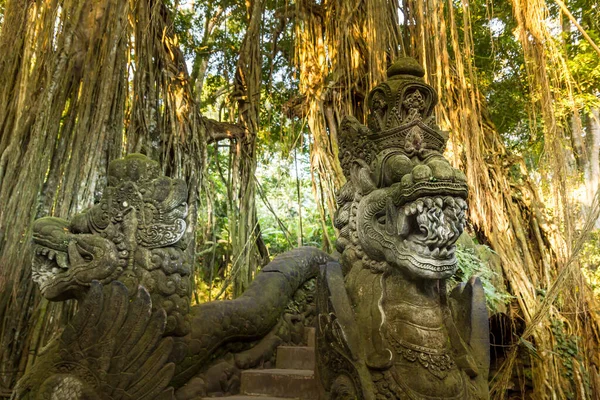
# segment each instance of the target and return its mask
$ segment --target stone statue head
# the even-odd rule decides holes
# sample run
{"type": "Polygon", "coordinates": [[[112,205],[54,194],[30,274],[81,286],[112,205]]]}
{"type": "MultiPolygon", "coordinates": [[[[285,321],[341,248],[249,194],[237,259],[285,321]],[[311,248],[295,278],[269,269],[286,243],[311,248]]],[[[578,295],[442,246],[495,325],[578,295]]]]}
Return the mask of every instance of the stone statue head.
{"type": "Polygon", "coordinates": [[[425,279],[446,279],[456,271],[455,242],[464,229],[467,191],[465,174],[450,165],[443,155],[448,135],[436,126],[433,109],[438,100],[433,88],[423,81],[424,71],[414,59],[404,57],[388,68],[388,80],[375,87],[368,96],[369,114],[367,128],[351,117],[345,119],[340,130],[340,149],[339,156],[347,181],[338,194],[338,209],[334,222],[340,233],[337,244],[346,270],[352,267],[369,268],[374,272],[384,272],[393,267],[410,277],[425,279]]]}
{"type": "Polygon", "coordinates": [[[139,153],[111,162],[108,169],[108,184],[98,204],[72,218],[70,222],[58,218],[46,217],[35,221],[33,228],[34,253],[32,274],[44,297],[55,301],[78,297],[87,291],[93,280],[105,284],[118,279],[128,287],[130,293],[136,293],[138,285],[143,285],[150,292],[155,308],[163,307],[167,313],[167,332],[173,334],[185,334],[188,329],[186,318],[189,308],[191,290],[190,281],[191,266],[185,256],[184,234],[186,230],[187,202],[188,193],[186,184],[181,180],[162,176],[158,163],[139,153]]]}

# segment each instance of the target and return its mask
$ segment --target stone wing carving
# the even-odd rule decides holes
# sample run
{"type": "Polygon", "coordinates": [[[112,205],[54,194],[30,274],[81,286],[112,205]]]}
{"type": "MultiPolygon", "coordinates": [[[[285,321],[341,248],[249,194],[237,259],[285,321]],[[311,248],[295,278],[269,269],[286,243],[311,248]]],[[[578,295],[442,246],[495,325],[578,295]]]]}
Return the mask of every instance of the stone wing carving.
{"type": "Polygon", "coordinates": [[[15,391],[14,399],[136,399],[159,400],[174,399],[173,389],[168,386],[174,371],[174,365],[167,362],[173,346],[173,338],[162,338],[166,322],[165,310],[152,312],[152,303],[147,290],[140,286],[135,296],[130,300],[125,284],[115,281],[104,287],[94,280],[85,299],[70,324],[43,351],[32,370],[20,381],[15,391]]]}

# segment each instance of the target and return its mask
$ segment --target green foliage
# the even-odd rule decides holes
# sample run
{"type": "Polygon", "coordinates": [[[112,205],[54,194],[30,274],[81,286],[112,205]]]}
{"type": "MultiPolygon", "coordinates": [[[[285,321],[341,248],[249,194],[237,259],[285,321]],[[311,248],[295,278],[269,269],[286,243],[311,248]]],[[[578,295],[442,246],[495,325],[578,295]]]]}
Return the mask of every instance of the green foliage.
{"type": "MultiPolygon", "coordinates": [[[[270,150],[266,145],[259,153],[256,174],[256,199],[257,215],[261,231],[261,235],[272,257],[296,247],[301,244],[319,247],[323,247],[323,233],[318,210],[313,196],[307,147],[301,147],[297,154],[298,176],[295,171],[294,152],[283,151],[281,143],[272,145],[270,150]],[[300,202],[298,198],[298,184],[300,184],[300,202]],[[300,223],[302,223],[302,236],[300,241],[300,223]],[[281,153],[289,153],[285,158],[281,153]]],[[[211,205],[212,216],[205,212],[199,214],[199,227],[208,227],[208,230],[199,229],[196,237],[199,275],[198,290],[202,299],[208,298],[209,287],[212,279],[212,299],[215,295],[215,287],[220,287],[225,280],[232,263],[231,245],[228,231],[230,199],[231,194],[228,190],[230,178],[229,174],[230,168],[229,147],[222,144],[218,146],[212,144],[209,148],[208,170],[205,180],[210,192],[210,198],[206,199],[211,205]]],[[[332,224],[328,220],[327,229],[330,237],[335,236],[332,224]]],[[[207,204],[203,209],[208,209],[207,204]]]]}
{"type": "MultiPolygon", "coordinates": [[[[293,153],[287,157],[283,157],[277,152],[265,152],[259,161],[256,174],[259,185],[257,197],[257,213],[262,232],[263,238],[272,256],[296,247],[300,244],[321,247],[323,243],[323,234],[318,211],[312,192],[312,185],[309,167],[308,154],[301,152],[297,153],[298,163],[298,173],[296,177],[294,157],[293,153]],[[298,199],[297,184],[300,184],[300,199],[298,199]],[[302,236],[300,241],[300,224],[302,224],[302,236]]],[[[333,227],[329,224],[329,234],[333,236],[333,227]]]]}
{"type": "Polygon", "coordinates": [[[527,157],[531,153],[539,153],[540,146],[535,144],[539,139],[534,133],[539,130],[537,126],[530,126],[530,117],[527,113],[528,105],[532,100],[524,66],[524,55],[521,47],[514,34],[516,27],[516,22],[513,16],[510,2],[500,2],[492,4],[485,2],[475,2],[473,9],[473,20],[472,24],[475,56],[474,60],[477,68],[479,85],[486,98],[491,120],[502,136],[507,147],[527,157]]]}
{"type": "MultiPolygon", "coordinates": [[[[576,96],[576,100],[582,107],[584,111],[589,112],[590,107],[596,107],[600,106],[600,99],[596,96],[600,95],[600,57],[587,41],[578,38],[575,44],[569,46],[569,54],[568,65],[580,89],[576,96]]],[[[592,38],[596,43],[600,43],[600,35],[596,32],[588,32],[592,38]]]]}
{"type": "MultiPolygon", "coordinates": [[[[278,0],[269,0],[264,5],[259,41],[262,60],[260,93],[256,93],[259,104],[259,128],[256,139],[256,154],[257,160],[255,204],[262,238],[272,256],[302,244],[321,246],[323,239],[320,217],[313,197],[308,154],[307,129],[301,120],[287,118],[284,112],[286,102],[297,95],[298,83],[292,67],[293,46],[291,24],[275,14],[285,5],[278,0]],[[298,153],[298,178],[294,166],[294,148],[298,153]],[[298,197],[298,183],[300,187],[300,201],[298,197]]],[[[196,94],[202,115],[221,121],[237,122],[237,94],[232,92],[240,50],[248,22],[246,4],[229,0],[213,0],[206,2],[179,1],[174,25],[191,70],[192,83],[202,78],[202,93],[196,94]],[[200,70],[203,63],[207,65],[206,71],[200,70]]],[[[234,201],[228,189],[232,183],[229,146],[233,143],[224,141],[217,145],[209,146],[208,172],[205,181],[212,216],[200,215],[199,227],[205,227],[197,240],[202,255],[198,261],[204,292],[208,289],[212,280],[213,286],[225,281],[231,272],[232,256],[228,229],[234,201]]],[[[329,235],[333,236],[333,229],[330,222],[327,228],[329,235]]]]}
{"type": "Polygon", "coordinates": [[[586,242],[581,250],[580,259],[582,270],[595,295],[600,298],[600,230],[596,230],[589,233],[590,237],[586,242]]]}
{"type": "MultiPolygon", "coordinates": [[[[600,89],[600,57],[597,53],[579,31],[574,28],[563,34],[565,42],[567,43],[568,65],[571,72],[577,84],[579,94],[591,94],[595,98],[582,99],[585,105],[587,100],[598,102],[597,96],[600,89]]],[[[600,43],[600,9],[596,0],[570,0],[568,5],[571,12],[579,22],[582,27],[596,44],[600,43]]]]}
{"type": "MultiPolygon", "coordinates": [[[[474,249],[465,247],[461,245],[456,245],[456,255],[458,267],[457,274],[452,278],[451,287],[460,282],[468,281],[473,276],[477,276],[481,279],[486,299],[487,306],[491,312],[497,312],[500,305],[509,303],[512,297],[508,292],[501,290],[494,285],[493,282],[497,274],[484,262],[479,258],[474,249]]],[[[493,250],[487,248],[488,252],[493,250]]]]}
{"type": "MultiPolygon", "coordinates": [[[[583,340],[580,336],[568,334],[564,323],[557,319],[551,319],[551,328],[555,342],[556,342],[554,350],[562,360],[563,366],[561,370],[564,378],[570,382],[571,389],[579,384],[575,377],[575,372],[581,377],[586,388],[586,392],[590,393],[591,389],[589,375],[583,367],[584,363],[579,344],[583,340]],[[576,367],[578,370],[574,371],[576,367]]],[[[572,391],[565,393],[568,399],[576,399],[576,392],[572,391]]]]}
{"type": "MultiPolygon", "coordinates": [[[[204,212],[199,213],[198,229],[196,233],[198,278],[206,284],[212,284],[217,286],[225,278],[225,274],[231,263],[231,245],[228,228],[228,219],[229,197],[228,186],[229,152],[227,147],[219,147],[213,144],[208,149],[207,174],[204,179],[207,197],[203,199],[205,203],[200,207],[204,212]]],[[[206,289],[199,292],[206,294],[206,289]]]]}

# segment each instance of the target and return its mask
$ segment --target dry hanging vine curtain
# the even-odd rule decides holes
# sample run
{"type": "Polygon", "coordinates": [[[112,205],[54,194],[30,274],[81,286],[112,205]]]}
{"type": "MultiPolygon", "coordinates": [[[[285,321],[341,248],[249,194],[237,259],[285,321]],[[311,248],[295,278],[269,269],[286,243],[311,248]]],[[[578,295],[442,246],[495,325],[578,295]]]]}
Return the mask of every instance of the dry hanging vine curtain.
{"type": "MultiPolygon", "coordinates": [[[[30,225],[35,218],[43,215],[70,216],[91,204],[102,192],[108,161],[133,151],[142,151],[157,158],[170,176],[184,178],[190,188],[188,232],[194,232],[197,194],[203,173],[205,154],[205,126],[191,95],[185,64],[172,29],[169,10],[162,1],[72,0],[31,1],[7,0],[0,35],[0,51],[4,56],[0,62],[0,179],[0,258],[2,266],[0,273],[0,384],[6,395],[26,368],[34,362],[36,352],[73,311],[71,305],[49,304],[40,300],[30,276],[30,225]]],[[[194,250],[193,240],[188,246],[189,252],[194,250]]]]}

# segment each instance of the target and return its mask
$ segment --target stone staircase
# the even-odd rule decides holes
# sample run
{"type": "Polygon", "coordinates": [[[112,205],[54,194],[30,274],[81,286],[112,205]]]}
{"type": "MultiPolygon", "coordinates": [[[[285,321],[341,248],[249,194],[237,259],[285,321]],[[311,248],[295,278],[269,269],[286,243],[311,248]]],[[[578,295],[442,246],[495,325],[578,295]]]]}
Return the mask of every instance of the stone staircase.
{"type": "MultiPolygon", "coordinates": [[[[241,389],[239,395],[219,398],[223,400],[287,400],[291,399],[308,400],[319,400],[319,395],[314,373],[315,367],[315,328],[305,328],[307,346],[278,346],[276,357],[276,369],[252,369],[241,371],[241,389]]],[[[207,400],[215,398],[204,398],[207,400]]]]}

